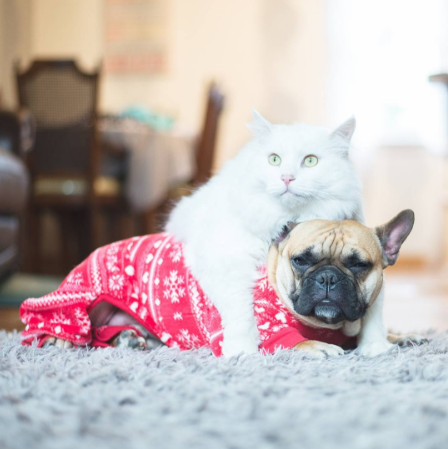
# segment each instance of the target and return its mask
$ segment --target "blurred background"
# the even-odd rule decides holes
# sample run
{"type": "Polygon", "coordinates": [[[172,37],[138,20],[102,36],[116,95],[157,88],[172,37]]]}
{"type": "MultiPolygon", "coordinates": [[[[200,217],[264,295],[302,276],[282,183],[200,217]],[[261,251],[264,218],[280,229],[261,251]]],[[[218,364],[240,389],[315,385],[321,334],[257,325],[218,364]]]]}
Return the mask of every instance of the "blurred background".
{"type": "Polygon", "coordinates": [[[353,114],[358,118],[352,157],[363,183],[367,224],[373,226],[387,221],[404,208],[416,211],[416,227],[402,249],[400,262],[389,271],[385,313],[387,325],[399,331],[448,327],[448,186],[447,182],[448,120],[448,1],[444,0],[363,0],[244,0],[0,0],[0,328],[19,328],[18,307],[25,297],[39,296],[57,288],[60,278],[97,246],[137,234],[159,231],[174,201],[202,183],[251,137],[245,126],[254,107],[273,122],[305,122],[334,128],[353,114]]]}

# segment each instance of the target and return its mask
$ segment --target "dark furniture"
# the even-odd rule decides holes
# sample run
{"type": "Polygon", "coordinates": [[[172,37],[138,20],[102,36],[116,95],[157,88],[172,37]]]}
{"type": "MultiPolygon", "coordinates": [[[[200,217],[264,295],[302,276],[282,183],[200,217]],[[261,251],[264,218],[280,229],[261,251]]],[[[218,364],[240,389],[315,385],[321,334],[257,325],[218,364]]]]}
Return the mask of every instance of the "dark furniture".
{"type": "Polygon", "coordinates": [[[215,156],[216,144],[218,135],[220,119],[225,103],[225,97],[216,83],[212,82],[208,88],[205,111],[202,129],[198,141],[196,156],[196,173],[192,180],[188,183],[178,187],[171,192],[167,201],[161,208],[160,213],[163,217],[167,217],[169,210],[176,201],[182,197],[190,195],[196,188],[208,181],[213,173],[213,165],[215,156]]]}
{"type": "Polygon", "coordinates": [[[23,72],[16,66],[16,74],[19,102],[21,106],[27,108],[36,119],[36,140],[34,148],[27,161],[31,177],[31,197],[29,209],[30,235],[29,234],[30,259],[33,263],[32,271],[39,272],[41,259],[41,217],[44,212],[49,212],[58,218],[60,233],[60,262],[61,272],[67,271],[102,243],[101,212],[108,208],[120,208],[122,204],[121,185],[114,177],[101,176],[100,170],[101,156],[97,127],[98,117],[98,95],[100,76],[100,68],[92,73],[83,72],[73,60],[39,60],[33,62],[30,68],[23,72]]]}
{"type": "Polygon", "coordinates": [[[23,159],[23,155],[31,143],[29,117],[12,112],[0,110],[0,282],[4,280],[9,274],[18,269],[21,244],[21,229],[23,225],[22,219],[25,209],[28,190],[28,174],[23,159]]]}
{"type": "Polygon", "coordinates": [[[191,183],[196,186],[203,184],[211,177],[215,153],[216,143],[219,127],[219,120],[224,107],[225,101],[224,96],[217,85],[213,81],[208,90],[204,121],[197,151],[197,170],[194,178],[191,183]]]}

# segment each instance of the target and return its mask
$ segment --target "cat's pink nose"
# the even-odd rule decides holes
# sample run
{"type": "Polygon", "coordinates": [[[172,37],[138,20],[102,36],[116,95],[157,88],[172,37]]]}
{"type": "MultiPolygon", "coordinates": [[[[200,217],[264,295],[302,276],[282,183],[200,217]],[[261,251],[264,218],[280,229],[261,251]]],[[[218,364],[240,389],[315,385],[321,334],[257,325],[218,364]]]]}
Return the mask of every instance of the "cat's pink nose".
{"type": "Polygon", "coordinates": [[[292,175],[282,175],[281,178],[287,186],[293,181],[295,180],[295,177],[292,175]]]}

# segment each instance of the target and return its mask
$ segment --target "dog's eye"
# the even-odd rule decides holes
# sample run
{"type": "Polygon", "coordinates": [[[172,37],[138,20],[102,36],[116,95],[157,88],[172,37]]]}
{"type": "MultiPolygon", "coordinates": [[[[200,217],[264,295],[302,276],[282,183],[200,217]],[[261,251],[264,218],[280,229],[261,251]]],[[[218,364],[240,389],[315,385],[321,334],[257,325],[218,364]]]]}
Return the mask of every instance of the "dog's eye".
{"type": "Polygon", "coordinates": [[[294,267],[301,268],[306,267],[310,265],[309,263],[305,258],[301,257],[296,257],[292,258],[292,263],[294,267]]]}
{"type": "Polygon", "coordinates": [[[360,271],[365,270],[371,267],[371,264],[368,262],[359,262],[355,264],[350,266],[349,269],[355,271],[360,271]]]}

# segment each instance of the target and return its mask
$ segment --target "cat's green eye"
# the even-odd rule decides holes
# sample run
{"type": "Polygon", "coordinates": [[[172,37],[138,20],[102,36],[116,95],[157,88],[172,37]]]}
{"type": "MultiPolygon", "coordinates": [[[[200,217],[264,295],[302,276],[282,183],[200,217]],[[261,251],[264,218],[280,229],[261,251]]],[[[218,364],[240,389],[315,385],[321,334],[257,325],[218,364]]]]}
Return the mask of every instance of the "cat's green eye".
{"type": "Polygon", "coordinates": [[[316,166],[318,162],[318,158],[316,156],[312,155],[309,155],[305,157],[303,162],[306,167],[312,167],[316,166]]]}
{"type": "Polygon", "coordinates": [[[277,166],[281,164],[281,157],[276,154],[271,154],[269,157],[269,163],[274,166],[277,166]]]}

